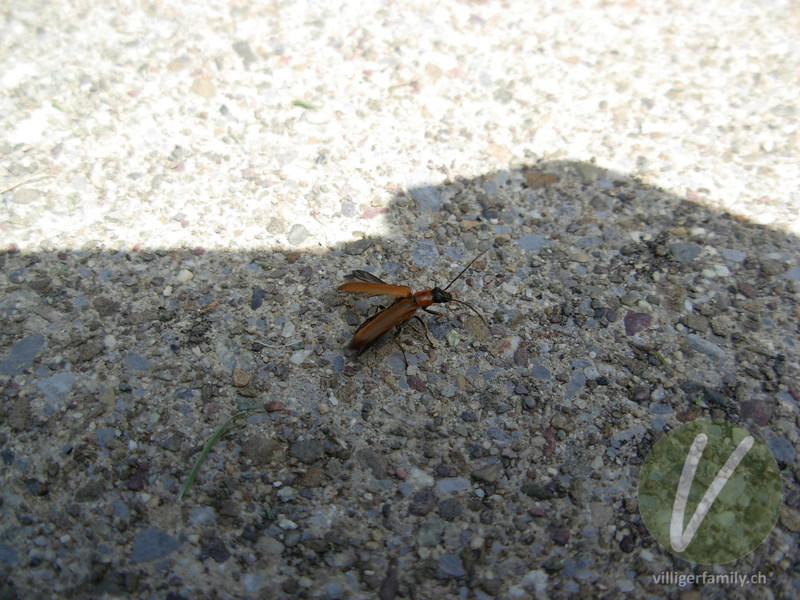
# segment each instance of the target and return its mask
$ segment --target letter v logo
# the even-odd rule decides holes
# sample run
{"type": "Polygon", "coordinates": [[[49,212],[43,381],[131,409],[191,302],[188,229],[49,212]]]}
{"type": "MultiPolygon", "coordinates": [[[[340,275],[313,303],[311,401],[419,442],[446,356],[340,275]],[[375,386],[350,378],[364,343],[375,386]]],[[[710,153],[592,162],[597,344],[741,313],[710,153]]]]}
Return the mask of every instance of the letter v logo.
{"type": "Polygon", "coordinates": [[[698,420],[675,429],[664,435],[653,447],[641,469],[639,483],[639,508],[648,530],[664,548],[682,558],[702,564],[718,564],[734,560],[751,551],[760,544],[775,524],[782,501],[781,482],[776,463],[766,444],[741,427],[722,421],[698,420]]]}
{"type": "Polygon", "coordinates": [[[696,436],[684,463],[683,471],[677,488],[673,507],[670,531],[670,542],[673,549],[677,552],[683,552],[689,545],[720,492],[744,457],[751,448],[755,440],[751,435],[743,439],[717,474],[705,492],[694,512],[685,530],[682,530],[687,503],[699,462],[708,439],[706,435],[701,433],[696,436]]]}

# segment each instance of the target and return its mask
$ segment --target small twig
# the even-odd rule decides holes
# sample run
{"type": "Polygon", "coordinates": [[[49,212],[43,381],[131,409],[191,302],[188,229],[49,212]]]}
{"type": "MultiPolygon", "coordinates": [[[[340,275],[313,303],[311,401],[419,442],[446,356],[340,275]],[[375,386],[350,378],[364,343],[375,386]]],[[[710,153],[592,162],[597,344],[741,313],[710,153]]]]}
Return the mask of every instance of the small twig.
{"type": "Polygon", "coordinates": [[[293,341],[286,344],[278,345],[271,345],[261,341],[255,341],[254,343],[260,344],[264,348],[277,349],[294,346],[296,344],[303,342],[302,338],[297,340],[293,341]]]}
{"type": "Polygon", "coordinates": [[[0,194],[5,193],[26,184],[39,179],[53,176],[47,172],[41,171],[22,179],[15,183],[8,186],[4,188],[0,189],[0,194]]]}

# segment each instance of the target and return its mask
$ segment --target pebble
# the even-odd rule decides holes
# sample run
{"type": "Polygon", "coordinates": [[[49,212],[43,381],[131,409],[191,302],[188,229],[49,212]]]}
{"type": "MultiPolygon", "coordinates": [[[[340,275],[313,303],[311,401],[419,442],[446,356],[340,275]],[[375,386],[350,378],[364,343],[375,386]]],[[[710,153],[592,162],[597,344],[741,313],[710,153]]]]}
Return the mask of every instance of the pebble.
{"type": "Polygon", "coordinates": [[[726,248],[721,250],[721,254],[725,260],[730,262],[739,264],[744,262],[746,255],[744,252],[734,249],[730,249],[726,248]]]}
{"type": "Polygon", "coordinates": [[[251,383],[252,377],[249,373],[241,369],[235,368],[232,373],[233,383],[234,387],[245,387],[251,383]]]}
{"type": "Polygon", "coordinates": [[[256,465],[265,465],[269,463],[276,452],[281,446],[279,442],[261,435],[253,435],[242,444],[242,450],[245,456],[252,460],[256,465]]]}
{"type": "Polygon", "coordinates": [[[471,477],[477,481],[493,484],[498,481],[502,473],[502,467],[498,462],[493,464],[489,464],[472,471],[471,477]]]}
{"type": "Polygon", "coordinates": [[[298,527],[297,523],[289,519],[282,514],[278,518],[277,523],[278,527],[286,531],[296,530],[298,527]]]}
{"type": "Polygon", "coordinates": [[[423,523],[417,531],[416,534],[417,543],[422,547],[434,547],[440,544],[445,527],[445,523],[441,519],[435,518],[430,518],[423,523]]]}
{"type": "Polygon", "coordinates": [[[189,516],[189,523],[195,525],[214,525],[217,519],[215,511],[209,507],[199,507],[192,509],[192,510],[189,516]]]}
{"type": "Polygon", "coordinates": [[[686,263],[690,262],[699,256],[702,251],[702,247],[694,243],[680,242],[669,243],[668,247],[673,259],[678,262],[682,263],[686,263]]]}
{"type": "Polygon", "coordinates": [[[794,463],[796,456],[796,450],[793,444],[784,438],[775,436],[771,436],[768,441],[768,446],[776,460],[790,465],[794,463]]]}
{"type": "Polygon", "coordinates": [[[443,554],[439,560],[439,566],[442,572],[447,576],[455,578],[460,578],[466,576],[466,572],[461,559],[458,555],[452,554],[443,554]]]}
{"type": "Polygon", "coordinates": [[[432,488],[426,488],[413,495],[411,502],[409,505],[409,514],[416,516],[427,516],[437,505],[439,500],[432,488]]]}
{"type": "Polygon", "coordinates": [[[193,82],[190,91],[199,96],[205,98],[212,98],[216,93],[216,89],[212,82],[205,77],[196,77],[193,82]]]}
{"type": "Polygon", "coordinates": [[[387,474],[388,463],[386,457],[370,449],[365,448],[357,451],[356,456],[357,460],[370,471],[371,471],[375,478],[380,479],[384,479],[387,474]]]}
{"type": "Polygon", "coordinates": [[[426,212],[437,212],[442,204],[442,196],[438,186],[419,186],[409,189],[409,193],[416,203],[419,210],[426,212]]]}
{"type": "Polygon", "coordinates": [[[581,371],[575,370],[572,375],[565,391],[565,398],[571,398],[575,396],[586,387],[587,380],[585,374],[581,371]]]}
{"type": "Polygon", "coordinates": [[[542,236],[535,234],[526,234],[517,241],[517,245],[523,250],[531,252],[535,252],[550,245],[550,242],[542,236]]]}
{"type": "Polygon", "coordinates": [[[446,521],[452,521],[459,517],[463,512],[463,505],[461,499],[457,498],[448,498],[440,502],[438,509],[440,517],[446,521]]]}
{"type": "MultiPolygon", "coordinates": [[[[415,487],[419,488],[426,487],[434,486],[434,478],[430,474],[415,466],[412,466],[408,475],[407,481],[415,487]]],[[[397,476],[400,477],[399,473],[400,469],[396,471],[397,476]]]]}
{"type": "Polygon", "coordinates": [[[301,440],[293,443],[289,448],[289,455],[297,459],[306,464],[312,464],[321,458],[324,452],[324,446],[322,442],[317,440],[301,440]]]}
{"type": "Polygon", "coordinates": [[[291,227],[287,235],[287,240],[290,245],[295,246],[300,246],[309,238],[311,234],[305,226],[301,224],[293,224],[291,227]]]}
{"type": "Polygon", "coordinates": [[[252,291],[250,306],[252,310],[256,310],[261,307],[267,294],[266,290],[258,286],[253,286],[252,291]]]}
{"type": "Polygon", "coordinates": [[[7,358],[0,363],[0,373],[6,375],[13,376],[32,368],[34,361],[41,351],[44,346],[44,335],[37,333],[15,342],[11,347],[7,358]]]}
{"type": "Polygon", "coordinates": [[[414,243],[411,248],[411,258],[415,265],[423,267],[433,265],[440,257],[438,247],[432,240],[421,240],[414,243]]]}
{"type": "Polygon", "coordinates": [[[276,493],[277,497],[283,502],[289,502],[297,498],[299,494],[298,490],[290,486],[286,486],[279,489],[276,493]]]}
{"type": "Polygon", "coordinates": [[[126,355],[124,362],[125,367],[133,371],[148,371],[151,367],[151,363],[147,358],[136,352],[131,352],[126,355]]]}
{"type": "Polygon", "coordinates": [[[41,380],[37,383],[37,387],[52,405],[60,405],[64,403],[68,394],[70,393],[76,381],[76,377],[74,373],[66,371],[41,380]]]}
{"type": "Polygon", "coordinates": [[[302,364],[313,352],[313,348],[308,348],[294,352],[291,356],[290,360],[293,364],[298,365],[302,364]]]}
{"type": "Polygon", "coordinates": [[[751,421],[755,424],[763,427],[769,425],[775,410],[775,406],[774,402],[763,398],[752,398],[754,399],[743,401],[740,405],[740,409],[742,417],[747,420],[751,421]]]}
{"type": "Polygon", "coordinates": [[[131,560],[134,563],[149,562],[168,555],[176,550],[180,547],[180,542],[173,537],[159,529],[154,528],[150,528],[138,533],[134,539],[131,560]]]}
{"type": "Polygon", "coordinates": [[[15,548],[5,543],[0,543],[0,565],[12,566],[18,563],[19,556],[15,548]]]}
{"type": "Polygon", "coordinates": [[[439,480],[436,484],[436,489],[439,494],[445,494],[465,491],[471,488],[470,482],[466,478],[456,477],[446,477],[439,480]]]}
{"type": "Polygon", "coordinates": [[[702,315],[696,314],[690,314],[683,318],[683,323],[689,328],[700,333],[706,333],[709,329],[709,320],[702,315]]]}
{"type": "Polygon", "coordinates": [[[696,351],[706,355],[718,362],[724,362],[727,358],[727,352],[715,344],[702,338],[695,334],[688,334],[686,337],[686,341],[690,347],[696,351]]]}
{"type": "Polygon", "coordinates": [[[652,323],[652,317],[646,313],[634,312],[628,311],[623,319],[624,326],[626,335],[632,336],[650,327],[652,323]]]}
{"type": "Polygon", "coordinates": [[[531,370],[531,376],[539,380],[543,381],[547,381],[551,379],[552,375],[550,370],[546,367],[542,365],[535,365],[531,370]]]}
{"type": "Polygon", "coordinates": [[[780,511],[780,522],[786,529],[794,533],[800,533],[800,511],[794,508],[784,505],[780,511]]]}

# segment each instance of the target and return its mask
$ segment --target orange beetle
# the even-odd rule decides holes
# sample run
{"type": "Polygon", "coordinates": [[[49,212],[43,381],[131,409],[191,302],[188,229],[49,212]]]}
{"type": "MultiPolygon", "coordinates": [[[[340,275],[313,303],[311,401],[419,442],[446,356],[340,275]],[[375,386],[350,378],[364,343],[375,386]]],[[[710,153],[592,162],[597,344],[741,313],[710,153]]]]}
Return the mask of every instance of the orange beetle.
{"type": "Polygon", "coordinates": [[[362,323],[355,332],[348,346],[359,355],[376,343],[381,336],[412,318],[420,319],[416,314],[419,308],[439,318],[444,314],[428,308],[435,303],[455,302],[466,306],[476,313],[485,325],[486,322],[480,313],[468,303],[456,299],[446,290],[484,253],[480,253],[444,288],[436,287],[426,289],[413,293],[410,287],[390,284],[363,270],[356,270],[347,276],[348,282],[340,286],[339,290],[366,294],[374,296],[385,295],[397,298],[394,302],[362,323]]]}

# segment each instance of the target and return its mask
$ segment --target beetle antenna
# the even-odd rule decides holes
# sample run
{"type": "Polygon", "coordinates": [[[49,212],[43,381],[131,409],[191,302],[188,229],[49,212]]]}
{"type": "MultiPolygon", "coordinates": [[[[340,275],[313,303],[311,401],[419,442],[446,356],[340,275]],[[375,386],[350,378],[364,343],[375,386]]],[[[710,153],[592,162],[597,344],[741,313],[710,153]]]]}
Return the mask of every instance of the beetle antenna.
{"type": "Polygon", "coordinates": [[[471,260],[470,263],[465,266],[462,270],[442,291],[446,291],[454,282],[460,278],[463,273],[469,269],[476,260],[485,254],[489,250],[485,250],[471,260]]]}
{"type": "Polygon", "coordinates": [[[471,305],[466,302],[459,300],[455,299],[451,299],[450,301],[465,305],[473,311],[480,318],[484,325],[488,328],[489,326],[484,318],[477,309],[476,309],[471,305]]]}

